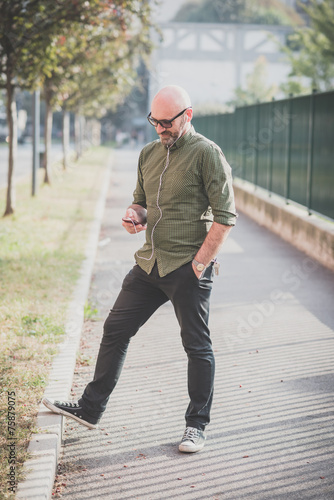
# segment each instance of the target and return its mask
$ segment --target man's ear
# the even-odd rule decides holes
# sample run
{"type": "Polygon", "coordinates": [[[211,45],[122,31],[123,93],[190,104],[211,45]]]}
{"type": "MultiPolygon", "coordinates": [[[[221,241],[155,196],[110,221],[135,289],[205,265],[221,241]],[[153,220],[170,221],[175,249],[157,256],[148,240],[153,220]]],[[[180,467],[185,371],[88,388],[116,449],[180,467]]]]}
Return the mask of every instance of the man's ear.
{"type": "Polygon", "coordinates": [[[191,108],[187,110],[186,113],[187,118],[187,122],[190,122],[193,116],[193,112],[192,108],[191,108]]]}

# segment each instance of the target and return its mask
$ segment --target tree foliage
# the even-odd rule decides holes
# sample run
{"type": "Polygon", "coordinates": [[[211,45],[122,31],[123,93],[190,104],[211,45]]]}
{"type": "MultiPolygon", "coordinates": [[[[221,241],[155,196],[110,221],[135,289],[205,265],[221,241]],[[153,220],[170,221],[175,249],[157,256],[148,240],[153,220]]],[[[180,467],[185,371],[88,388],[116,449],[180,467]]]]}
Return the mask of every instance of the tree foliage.
{"type": "Polygon", "coordinates": [[[330,59],[333,65],[334,59],[334,0],[323,0],[320,2],[316,0],[310,0],[310,5],[303,7],[310,18],[312,27],[312,28],[316,33],[324,35],[318,47],[323,57],[330,59]]]}
{"type": "Polygon", "coordinates": [[[293,23],[302,24],[302,20],[298,14],[292,9],[284,5],[278,0],[191,0],[181,7],[173,21],[184,22],[230,23],[239,23],[264,24],[275,25],[279,24],[288,25],[293,23]]]}
{"type": "Polygon", "coordinates": [[[115,89],[126,88],[132,56],[140,51],[144,53],[149,50],[147,41],[148,37],[150,8],[148,0],[58,0],[54,3],[50,0],[0,0],[0,87],[6,89],[9,133],[9,157],[7,197],[5,215],[12,213],[14,209],[13,185],[12,180],[16,148],[15,123],[16,115],[14,93],[15,87],[32,90],[44,85],[45,98],[50,106],[59,105],[66,106],[71,109],[80,107],[83,112],[96,112],[103,102],[108,105],[108,95],[115,99],[115,89]]]}
{"type": "Polygon", "coordinates": [[[55,87],[55,99],[57,103],[74,112],[80,108],[85,115],[99,117],[103,115],[118,102],[128,94],[134,82],[135,73],[134,69],[139,63],[139,59],[144,59],[150,53],[151,45],[149,38],[150,23],[149,18],[149,2],[145,0],[137,3],[138,10],[129,9],[116,19],[109,19],[108,24],[104,21],[102,25],[94,27],[89,34],[83,32],[75,38],[80,38],[82,47],[61,80],[55,87]]]}
{"type": "Polygon", "coordinates": [[[253,71],[246,76],[246,87],[237,87],[234,92],[234,98],[226,104],[234,107],[247,105],[271,100],[274,97],[278,90],[277,86],[267,84],[267,63],[264,56],[260,56],[255,63],[253,71]]]}
{"type": "MultiPolygon", "coordinates": [[[[106,10],[94,18],[94,23],[88,26],[77,24],[64,31],[55,40],[55,51],[57,63],[50,73],[45,74],[44,89],[44,96],[47,108],[45,145],[45,182],[50,182],[50,175],[48,167],[48,152],[51,141],[51,117],[52,109],[60,107],[66,112],[71,111],[83,115],[98,118],[104,115],[108,109],[115,107],[129,92],[134,82],[134,68],[139,55],[142,59],[150,52],[151,46],[149,40],[150,16],[150,8],[148,0],[142,0],[129,5],[126,10],[120,7],[116,10],[106,10]]],[[[66,154],[64,150],[64,167],[66,164],[66,154]]]]}
{"type": "Polygon", "coordinates": [[[289,80],[281,86],[282,90],[286,93],[293,93],[298,94],[309,92],[314,88],[318,90],[325,91],[334,88],[334,0],[310,0],[309,5],[304,8],[310,19],[310,26],[298,30],[289,37],[288,45],[281,48],[291,65],[291,71],[289,75],[289,80]]]}
{"type": "Polygon", "coordinates": [[[13,214],[15,196],[13,182],[13,175],[17,145],[17,139],[16,108],[14,96],[15,87],[19,85],[23,88],[30,89],[36,88],[41,85],[46,70],[50,70],[55,63],[53,45],[53,38],[72,22],[81,22],[86,19],[88,10],[97,6],[99,0],[94,0],[90,3],[83,0],[60,0],[53,2],[46,0],[0,0],[0,86],[6,90],[6,98],[7,118],[9,133],[9,148],[8,177],[5,215],[13,214]]]}
{"type": "Polygon", "coordinates": [[[70,25],[74,22],[81,22],[90,15],[89,10],[93,4],[96,9],[97,1],[87,2],[83,0],[74,0],[70,1],[60,0],[56,2],[45,0],[0,0],[0,86],[6,88],[8,84],[14,85],[18,83],[26,88],[34,88],[40,84],[43,72],[51,68],[54,61],[53,42],[54,36],[62,31],[66,25],[70,25]]]}

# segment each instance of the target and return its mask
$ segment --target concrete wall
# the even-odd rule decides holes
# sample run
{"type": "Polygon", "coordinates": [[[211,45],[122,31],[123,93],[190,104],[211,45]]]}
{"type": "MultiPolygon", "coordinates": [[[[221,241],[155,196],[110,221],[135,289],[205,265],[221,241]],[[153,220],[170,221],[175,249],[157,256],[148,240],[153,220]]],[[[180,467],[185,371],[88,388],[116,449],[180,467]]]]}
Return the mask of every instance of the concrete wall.
{"type": "Polygon", "coordinates": [[[322,219],[316,215],[308,215],[306,210],[295,206],[286,204],[285,200],[274,195],[270,197],[268,193],[245,181],[236,179],[234,183],[234,187],[236,199],[237,211],[243,212],[260,224],[266,227],[322,264],[334,271],[334,222],[329,221],[322,219]]]}

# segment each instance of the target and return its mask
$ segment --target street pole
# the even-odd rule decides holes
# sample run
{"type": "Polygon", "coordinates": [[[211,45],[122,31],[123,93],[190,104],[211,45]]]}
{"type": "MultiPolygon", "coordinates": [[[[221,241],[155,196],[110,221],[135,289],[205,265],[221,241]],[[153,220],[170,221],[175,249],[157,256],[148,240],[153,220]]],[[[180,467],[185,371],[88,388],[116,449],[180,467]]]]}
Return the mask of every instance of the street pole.
{"type": "Polygon", "coordinates": [[[40,164],[40,156],[39,158],[40,150],[40,91],[38,90],[33,92],[33,153],[32,176],[32,196],[35,196],[37,192],[37,174],[40,164]]]}

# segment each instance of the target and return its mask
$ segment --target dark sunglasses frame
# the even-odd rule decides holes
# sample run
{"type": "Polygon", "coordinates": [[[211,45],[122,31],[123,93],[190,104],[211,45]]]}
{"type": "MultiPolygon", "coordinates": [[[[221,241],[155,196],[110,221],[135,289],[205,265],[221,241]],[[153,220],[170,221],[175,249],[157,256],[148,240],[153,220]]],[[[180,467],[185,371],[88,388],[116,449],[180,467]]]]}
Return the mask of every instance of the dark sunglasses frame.
{"type": "Polygon", "coordinates": [[[149,122],[152,126],[157,127],[159,123],[161,127],[166,128],[170,128],[172,127],[172,123],[175,119],[179,117],[187,110],[192,108],[193,107],[189,106],[179,113],[174,117],[170,120],[157,120],[151,116],[151,111],[149,114],[147,117],[147,118],[149,122]]]}

